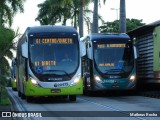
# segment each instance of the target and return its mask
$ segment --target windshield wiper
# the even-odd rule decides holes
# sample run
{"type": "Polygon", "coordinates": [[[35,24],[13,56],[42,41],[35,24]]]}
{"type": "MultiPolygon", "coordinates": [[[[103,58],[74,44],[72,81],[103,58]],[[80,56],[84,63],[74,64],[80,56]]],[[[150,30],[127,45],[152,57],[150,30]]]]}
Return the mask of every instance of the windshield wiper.
{"type": "Polygon", "coordinates": [[[122,69],[111,69],[109,70],[104,70],[107,72],[105,74],[118,72],[123,73],[124,73],[126,72],[122,69]]]}
{"type": "MultiPolygon", "coordinates": [[[[48,70],[44,72],[64,72],[66,76],[67,75],[70,79],[72,77],[64,70],[48,70]]],[[[55,74],[55,73],[53,74],[58,75],[60,74],[55,74]]]]}

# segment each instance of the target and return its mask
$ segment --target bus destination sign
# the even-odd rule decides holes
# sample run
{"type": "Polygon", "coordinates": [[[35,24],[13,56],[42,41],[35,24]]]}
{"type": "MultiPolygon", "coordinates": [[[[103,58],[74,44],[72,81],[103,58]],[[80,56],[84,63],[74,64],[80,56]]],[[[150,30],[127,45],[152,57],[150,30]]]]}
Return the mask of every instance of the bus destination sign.
{"type": "Polygon", "coordinates": [[[97,44],[97,47],[100,48],[122,48],[126,47],[126,44],[97,44]]]}
{"type": "Polygon", "coordinates": [[[35,40],[35,44],[72,44],[73,43],[73,39],[71,38],[45,38],[39,39],[41,38],[36,38],[35,40]]]}

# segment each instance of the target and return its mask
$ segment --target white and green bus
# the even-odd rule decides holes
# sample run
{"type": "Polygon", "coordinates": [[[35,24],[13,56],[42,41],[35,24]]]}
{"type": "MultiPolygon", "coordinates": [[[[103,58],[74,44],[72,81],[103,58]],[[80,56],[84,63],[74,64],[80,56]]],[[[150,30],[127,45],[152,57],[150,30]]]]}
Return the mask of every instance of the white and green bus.
{"type": "Polygon", "coordinates": [[[17,50],[17,86],[18,94],[22,99],[26,98],[27,102],[32,102],[33,97],[46,96],[69,96],[69,101],[76,101],[76,95],[83,93],[83,82],[81,72],[81,60],[80,45],[80,41],[79,36],[77,32],[73,27],[65,26],[38,26],[36,27],[28,27],[24,34],[19,40],[17,50]]]}

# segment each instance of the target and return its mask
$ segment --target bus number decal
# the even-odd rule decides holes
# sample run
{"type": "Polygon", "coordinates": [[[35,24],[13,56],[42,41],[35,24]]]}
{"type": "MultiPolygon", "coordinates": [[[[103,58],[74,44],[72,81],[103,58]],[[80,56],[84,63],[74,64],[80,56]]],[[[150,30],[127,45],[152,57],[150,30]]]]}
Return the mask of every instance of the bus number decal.
{"type": "Polygon", "coordinates": [[[68,83],[67,82],[65,83],[56,83],[55,82],[54,87],[68,87],[68,83]]]}

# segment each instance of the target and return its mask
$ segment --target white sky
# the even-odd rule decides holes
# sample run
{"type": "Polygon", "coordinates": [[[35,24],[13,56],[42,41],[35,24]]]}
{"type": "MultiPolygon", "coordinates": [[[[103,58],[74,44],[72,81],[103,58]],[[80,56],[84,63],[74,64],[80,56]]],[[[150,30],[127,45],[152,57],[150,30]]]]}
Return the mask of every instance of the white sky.
{"type": "MultiPolygon", "coordinates": [[[[126,0],[126,17],[128,18],[143,19],[143,22],[148,24],[149,23],[159,20],[160,20],[160,13],[159,15],[160,7],[160,0],[126,0]]],[[[23,33],[28,26],[35,26],[39,25],[39,22],[34,20],[37,16],[39,8],[36,6],[46,0],[26,0],[26,2],[24,4],[24,13],[19,13],[15,16],[13,26],[12,24],[12,28],[16,30],[19,26],[20,30],[20,33],[23,33]]],[[[117,20],[117,12],[118,14],[118,19],[119,17],[119,10],[111,10],[111,8],[119,9],[119,1],[121,0],[106,0],[106,4],[104,6],[102,2],[100,9],[99,7],[99,13],[103,18],[106,21],[114,21],[116,18],[117,20]]],[[[104,0],[100,0],[101,2],[104,0]]],[[[91,17],[92,19],[92,16],[91,17]]]]}

